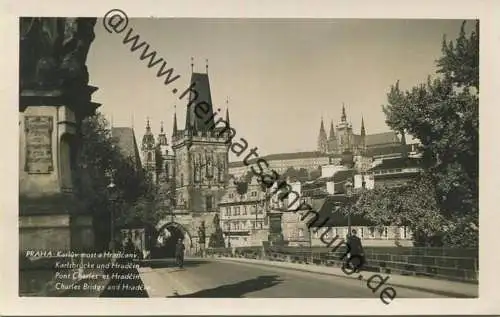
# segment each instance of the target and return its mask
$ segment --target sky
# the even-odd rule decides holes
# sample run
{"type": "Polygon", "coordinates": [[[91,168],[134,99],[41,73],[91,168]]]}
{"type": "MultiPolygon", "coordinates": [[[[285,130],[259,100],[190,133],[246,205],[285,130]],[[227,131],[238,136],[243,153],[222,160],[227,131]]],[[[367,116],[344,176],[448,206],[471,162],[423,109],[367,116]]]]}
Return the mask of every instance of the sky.
{"type": "MultiPolygon", "coordinates": [[[[162,120],[170,143],[174,112],[176,108],[179,128],[183,130],[187,102],[171,92],[174,87],[182,92],[188,87],[191,71],[191,57],[194,57],[194,72],[204,72],[207,60],[214,108],[229,109],[231,124],[237,132],[236,138],[246,138],[250,148],[257,147],[260,157],[267,154],[316,150],[321,117],[329,134],[330,121],[339,122],[343,103],[355,133],[359,133],[361,119],[363,115],[367,134],[389,131],[381,106],[385,104],[390,86],[399,80],[401,88],[408,88],[426,81],[427,76],[435,73],[435,60],[441,56],[441,44],[444,33],[450,39],[456,39],[462,20],[438,20],[276,19],[242,19],[136,18],[129,21],[128,27],[162,57],[180,78],[168,86],[163,85],[164,78],[156,77],[159,66],[148,69],[146,60],[140,60],[140,51],[130,52],[130,44],[122,44],[124,34],[108,33],[99,20],[95,28],[96,37],[90,48],[87,61],[91,84],[100,88],[93,96],[93,102],[103,103],[99,110],[117,127],[133,126],[140,146],[148,116],[154,134],[158,134],[162,120]]],[[[467,29],[474,28],[471,21],[467,29]]]]}

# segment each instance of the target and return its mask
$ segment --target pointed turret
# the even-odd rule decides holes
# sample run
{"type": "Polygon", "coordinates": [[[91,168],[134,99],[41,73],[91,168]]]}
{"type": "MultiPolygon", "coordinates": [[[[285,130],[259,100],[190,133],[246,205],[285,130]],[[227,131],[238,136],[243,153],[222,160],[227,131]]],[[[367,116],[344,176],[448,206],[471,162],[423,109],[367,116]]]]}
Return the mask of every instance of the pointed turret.
{"type": "Polygon", "coordinates": [[[346,119],[346,115],[345,106],[343,102],[342,106],[342,110],[341,119],[342,122],[346,122],[347,121],[346,119]]]}
{"type": "Polygon", "coordinates": [[[174,113],[173,124],[173,128],[172,137],[175,137],[177,134],[178,130],[177,126],[177,122],[175,106],[174,107],[174,113]]]}
{"type": "Polygon", "coordinates": [[[226,118],[227,126],[230,127],[229,111],[228,110],[228,98],[226,98],[226,118]]]}

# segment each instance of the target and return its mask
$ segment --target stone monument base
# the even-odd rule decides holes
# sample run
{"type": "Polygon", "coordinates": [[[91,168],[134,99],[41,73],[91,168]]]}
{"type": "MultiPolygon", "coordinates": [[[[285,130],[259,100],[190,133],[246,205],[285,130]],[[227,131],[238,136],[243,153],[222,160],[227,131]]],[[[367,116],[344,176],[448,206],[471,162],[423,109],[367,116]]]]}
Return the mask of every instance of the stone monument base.
{"type": "Polygon", "coordinates": [[[69,194],[55,197],[34,199],[24,198],[20,198],[19,231],[19,249],[21,252],[29,250],[92,250],[94,247],[94,233],[92,219],[91,215],[76,213],[78,206],[69,194]]]}

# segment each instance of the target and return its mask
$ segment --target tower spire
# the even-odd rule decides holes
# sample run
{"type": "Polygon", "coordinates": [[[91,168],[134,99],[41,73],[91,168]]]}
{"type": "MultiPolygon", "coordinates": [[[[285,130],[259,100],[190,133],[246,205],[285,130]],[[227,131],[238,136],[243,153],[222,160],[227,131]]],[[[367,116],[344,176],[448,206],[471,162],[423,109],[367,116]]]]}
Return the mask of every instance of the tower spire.
{"type": "Polygon", "coordinates": [[[164,133],[164,130],[163,121],[160,121],[160,133],[164,133]]]}
{"type": "Polygon", "coordinates": [[[344,122],[346,121],[346,116],[345,105],[346,104],[342,103],[342,110],[341,121],[344,122]]]}
{"type": "Polygon", "coordinates": [[[206,59],[206,72],[208,75],[208,59],[206,59]]]}
{"type": "Polygon", "coordinates": [[[191,70],[193,74],[194,72],[194,57],[191,57],[191,70]]]}

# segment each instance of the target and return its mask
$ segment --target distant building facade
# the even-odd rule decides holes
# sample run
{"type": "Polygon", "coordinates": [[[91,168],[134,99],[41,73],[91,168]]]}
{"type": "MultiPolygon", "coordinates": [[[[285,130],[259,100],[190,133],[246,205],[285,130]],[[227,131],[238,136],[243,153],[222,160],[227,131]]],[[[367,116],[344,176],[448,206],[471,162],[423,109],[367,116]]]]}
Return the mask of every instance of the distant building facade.
{"type": "Polygon", "coordinates": [[[421,173],[422,169],[420,158],[404,157],[400,157],[398,158],[385,159],[379,164],[378,164],[369,170],[369,174],[374,178],[374,183],[376,187],[396,187],[405,185],[421,173]]]}
{"type": "Polygon", "coordinates": [[[238,182],[234,179],[229,184],[226,192],[222,197],[218,205],[220,213],[221,225],[224,235],[226,246],[238,247],[239,246],[261,246],[263,241],[267,241],[269,225],[266,210],[266,195],[256,177],[252,177],[251,181],[247,183],[243,182],[238,182]]]}
{"type": "MultiPolygon", "coordinates": [[[[288,168],[292,167],[296,169],[300,169],[303,168],[310,172],[330,162],[330,155],[316,151],[311,151],[307,152],[282,153],[259,157],[265,160],[269,164],[269,168],[274,170],[281,175],[285,173],[288,168]]],[[[239,178],[251,171],[249,165],[255,163],[256,159],[250,160],[248,166],[241,162],[233,162],[229,163],[229,174],[233,175],[234,177],[239,178]]]]}

